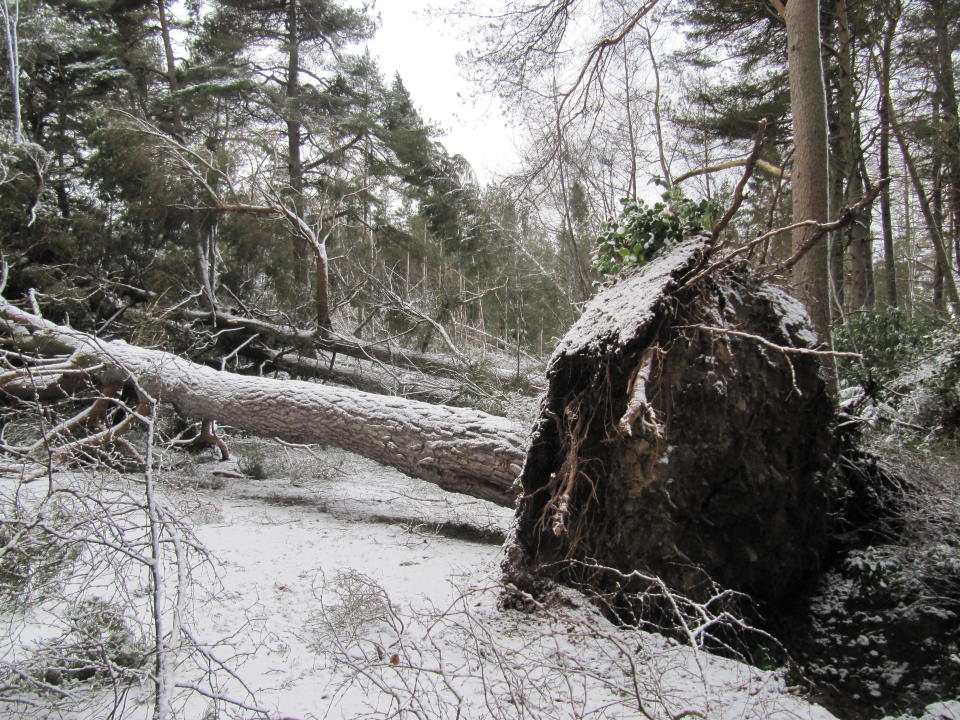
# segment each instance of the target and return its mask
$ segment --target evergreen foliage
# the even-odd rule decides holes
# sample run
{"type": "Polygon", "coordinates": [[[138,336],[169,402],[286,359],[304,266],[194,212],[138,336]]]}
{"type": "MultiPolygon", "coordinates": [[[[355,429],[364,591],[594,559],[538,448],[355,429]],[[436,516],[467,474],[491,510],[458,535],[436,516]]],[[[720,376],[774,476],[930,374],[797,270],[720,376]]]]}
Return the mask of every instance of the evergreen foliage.
{"type": "Polygon", "coordinates": [[[721,209],[716,202],[706,199],[696,201],[686,197],[678,190],[670,190],[664,196],[664,200],[649,206],[643,201],[622,200],[623,213],[617,221],[603,224],[603,234],[597,239],[593,268],[607,277],[613,277],[643,266],[657,256],[675,247],[686,239],[700,232],[708,231],[717,220],[721,209]]]}
{"type": "Polygon", "coordinates": [[[933,315],[911,317],[902,310],[894,308],[883,312],[859,314],[849,319],[836,330],[834,341],[837,351],[860,353],[863,357],[862,361],[842,357],[839,362],[840,377],[848,382],[870,386],[877,382],[887,383],[916,361],[919,355],[930,346],[931,332],[940,324],[933,315]]]}

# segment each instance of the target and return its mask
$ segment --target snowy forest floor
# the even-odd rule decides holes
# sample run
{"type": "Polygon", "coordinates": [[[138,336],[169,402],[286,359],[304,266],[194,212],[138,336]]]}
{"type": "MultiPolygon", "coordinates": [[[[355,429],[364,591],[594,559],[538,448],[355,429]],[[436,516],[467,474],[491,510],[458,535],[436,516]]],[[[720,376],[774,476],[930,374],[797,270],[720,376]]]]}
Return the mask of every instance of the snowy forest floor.
{"type": "MultiPolygon", "coordinates": [[[[782,676],[704,653],[659,636],[612,625],[585,599],[571,591],[549,606],[527,613],[498,608],[500,550],[513,516],[510,510],[448,493],[357,456],[334,449],[284,447],[258,440],[234,440],[238,461],[225,463],[183,455],[159,477],[163,503],[191,529],[202,560],[192,562],[168,583],[184,591],[178,604],[184,629],[170,647],[178,718],[354,718],[358,717],[479,718],[803,718],[827,720],[831,713],[788,692],[782,676]],[[239,469],[245,477],[222,477],[239,469]]],[[[68,612],[95,597],[118,608],[122,617],[146,620],[145,575],[118,567],[93,570],[55,598],[5,614],[3,665],[41,654],[53,638],[63,637],[68,612]]],[[[0,716],[30,718],[151,718],[152,684],[142,676],[138,684],[57,679],[41,692],[20,686],[4,688],[0,716]]],[[[960,719],[960,702],[929,707],[929,718],[960,719]]]]}

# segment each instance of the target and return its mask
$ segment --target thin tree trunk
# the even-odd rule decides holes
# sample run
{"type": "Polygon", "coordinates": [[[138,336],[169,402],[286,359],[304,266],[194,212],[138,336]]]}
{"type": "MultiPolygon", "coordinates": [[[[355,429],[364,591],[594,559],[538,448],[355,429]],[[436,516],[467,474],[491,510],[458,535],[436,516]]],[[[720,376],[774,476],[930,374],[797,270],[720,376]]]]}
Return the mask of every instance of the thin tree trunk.
{"type": "Polygon", "coordinates": [[[22,140],[22,116],[19,81],[20,69],[18,39],[20,7],[19,0],[0,0],[0,10],[4,24],[4,31],[7,49],[8,61],[8,68],[10,76],[13,131],[13,144],[20,144],[22,140]]]}
{"type": "MultiPolygon", "coordinates": [[[[211,238],[204,228],[215,222],[210,214],[203,213],[192,227],[194,261],[193,266],[195,278],[212,312],[216,314],[217,304],[215,293],[216,257],[211,250],[211,238]]],[[[165,76],[171,95],[170,104],[174,128],[177,134],[182,137],[184,133],[184,129],[180,104],[175,95],[180,90],[169,20],[167,14],[166,0],[156,0],[158,18],[160,25],[165,64],[165,76]]],[[[208,172],[208,179],[215,188],[219,178],[208,172]]]]}
{"type": "Polygon", "coordinates": [[[960,122],[952,57],[956,48],[949,27],[948,9],[945,0],[928,0],[934,16],[934,30],[937,42],[937,63],[934,75],[936,81],[942,114],[941,125],[943,129],[942,143],[938,145],[946,162],[946,172],[948,180],[948,193],[951,221],[950,225],[955,229],[960,228],[960,122]]]}
{"type": "MultiPolygon", "coordinates": [[[[819,3],[815,0],[791,0],[784,8],[788,39],[788,64],[794,137],[793,178],[793,221],[812,220],[825,223],[829,218],[829,176],[826,101],[822,66],[819,15],[819,3]]],[[[814,326],[823,341],[829,338],[830,314],[827,271],[828,249],[826,242],[820,241],[812,247],[795,267],[794,282],[799,297],[808,309],[814,326]]],[[[794,231],[793,239],[794,248],[799,249],[816,230],[808,226],[794,231]]]]}
{"type": "MultiPolygon", "coordinates": [[[[945,245],[947,241],[944,233],[943,172],[942,174],[943,157],[940,152],[934,151],[930,173],[933,179],[930,201],[934,224],[939,228],[945,245]]],[[[946,274],[950,272],[950,267],[942,264],[940,256],[937,255],[934,262],[933,277],[933,305],[937,314],[946,315],[946,305],[944,299],[944,283],[946,274]]],[[[933,97],[933,106],[931,116],[932,123],[935,127],[939,125],[941,118],[939,97],[936,93],[933,97]]]]}
{"type": "MultiPolygon", "coordinates": [[[[833,149],[830,171],[832,175],[830,206],[834,212],[850,203],[850,193],[855,171],[857,151],[855,147],[853,98],[854,94],[851,44],[846,0],[834,0],[834,15],[836,23],[836,72],[832,73],[836,86],[836,100],[833,107],[835,124],[830,139],[833,149]]],[[[836,312],[842,313],[846,304],[846,288],[845,257],[851,241],[849,228],[845,228],[829,235],[831,296],[832,306],[836,312]]]]}
{"type": "Polygon", "coordinates": [[[328,237],[324,237],[318,246],[314,248],[315,262],[315,302],[317,327],[322,331],[330,331],[332,328],[329,303],[329,270],[326,243],[328,237]]]}
{"type": "MultiPolygon", "coordinates": [[[[645,24],[642,29],[646,32],[648,54],[654,74],[655,90],[653,105],[653,111],[659,162],[664,181],[668,187],[672,186],[673,182],[666,158],[665,143],[662,126],[661,109],[661,85],[659,67],[653,48],[652,34],[645,24]]],[[[636,175],[636,167],[634,158],[633,171],[636,175]]]]}
{"type": "Polygon", "coordinates": [[[915,252],[913,240],[913,219],[910,187],[909,183],[903,183],[904,223],[904,238],[906,246],[906,264],[907,274],[905,298],[905,308],[909,317],[914,317],[914,311],[915,265],[915,252]]]}
{"type": "Polygon", "coordinates": [[[132,377],[152,396],[176,407],[184,416],[217,422],[264,437],[277,437],[289,441],[329,444],[352,451],[447,489],[510,506],[518,494],[514,485],[525,456],[525,432],[513,421],[474,410],[426,403],[305,382],[252,377],[214,370],[165,352],[143,348],[118,341],[106,342],[87,334],[48,322],[0,300],[0,325],[22,349],[34,352],[71,355],[75,364],[103,384],[123,383],[132,377]]]}
{"type": "MultiPolygon", "coordinates": [[[[899,146],[922,211],[934,248],[937,260],[941,267],[946,268],[950,267],[940,228],[937,224],[933,214],[932,207],[898,121],[895,112],[892,107],[890,116],[891,126],[899,146]]],[[[947,272],[944,277],[944,283],[948,299],[955,312],[960,312],[960,302],[955,281],[952,272],[947,272]]]]}
{"type": "MultiPolygon", "coordinates": [[[[630,73],[631,65],[625,48],[622,56],[624,76],[624,97],[627,128],[628,150],[630,157],[630,175],[628,183],[628,195],[630,199],[637,200],[637,185],[638,173],[636,136],[633,118],[631,77],[630,73]]],[[[657,80],[657,93],[659,93],[659,80],[657,80]]],[[[655,70],[655,78],[659,76],[655,70]]],[[[655,113],[659,111],[655,109],[655,113]]]]}
{"type": "Polygon", "coordinates": [[[575,230],[571,215],[569,197],[570,189],[567,184],[566,174],[564,169],[566,160],[562,156],[559,160],[559,175],[563,205],[564,220],[568,233],[568,243],[570,247],[571,263],[575,272],[575,288],[574,297],[581,301],[587,299],[590,294],[590,284],[587,271],[584,265],[579,245],[575,236],[575,230]]]}
{"type": "MultiPolygon", "coordinates": [[[[890,93],[891,77],[892,45],[900,15],[898,6],[895,13],[888,16],[886,28],[883,39],[880,74],[881,94],[879,105],[880,132],[879,139],[879,167],[880,179],[890,178],[890,117],[892,102],[890,93]]],[[[896,272],[891,204],[890,184],[883,186],[880,199],[885,266],[884,270],[885,302],[888,308],[898,308],[896,272]]]]}
{"type": "MultiPolygon", "coordinates": [[[[289,0],[287,7],[287,51],[286,106],[284,111],[287,131],[288,157],[288,175],[291,199],[296,215],[302,218],[304,211],[303,192],[304,188],[302,156],[301,157],[302,128],[299,105],[300,89],[299,82],[300,60],[300,41],[299,37],[300,15],[300,0],[289,0]]],[[[308,281],[307,269],[311,251],[302,237],[294,237],[296,260],[294,273],[300,286],[306,286],[308,281]]]]}
{"type": "MultiPolygon", "coordinates": [[[[169,23],[167,17],[165,0],[157,0],[157,8],[166,65],[166,70],[165,74],[169,88],[172,94],[177,92],[179,88],[169,23]]],[[[176,99],[172,98],[171,105],[174,121],[174,125],[178,133],[182,133],[183,127],[179,104],[176,99]]]]}
{"type": "MultiPolygon", "coordinates": [[[[864,218],[855,222],[850,230],[851,277],[848,298],[849,306],[852,311],[871,310],[874,306],[874,287],[872,258],[873,254],[873,246],[870,228],[870,215],[869,210],[864,218]]],[[[864,179],[863,174],[859,168],[855,172],[847,193],[847,204],[855,204],[863,198],[864,190],[864,179]]]]}

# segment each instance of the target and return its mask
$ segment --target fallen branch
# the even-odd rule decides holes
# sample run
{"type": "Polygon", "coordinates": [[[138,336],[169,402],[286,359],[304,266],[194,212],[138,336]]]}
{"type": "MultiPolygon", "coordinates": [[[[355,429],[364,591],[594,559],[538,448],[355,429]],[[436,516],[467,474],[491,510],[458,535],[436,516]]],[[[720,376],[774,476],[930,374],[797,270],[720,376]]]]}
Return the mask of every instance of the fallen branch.
{"type": "Polygon", "coordinates": [[[757,131],[755,135],[753,147],[751,152],[744,162],[744,171],[736,187],[733,199],[729,207],[723,216],[712,228],[710,232],[711,237],[714,242],[736,214],[740,207],[744,198],[744,191],[755,167],[761,162],[759,156],[763,147],[764,137],[768,122],[765,118],[759,121],[757,131]]]}
{"type": "MultiPolygon", "coordinates": [[[[748,165],[750,161],[749,157],[744,158],[740,158],[715,165],[696,169],[683,174],[674,180],[674,184],[678,184],[683,181],[697,176],[748,165]]],[[[773,176],[787,180],[792,180],[791,175],[782,169],[762,159],[754,161],[757,168],[773,176]]]]}
{"type": "Polygon", "coordinates": [[[727,328],[716,327],[699,324],[678,326],[678,329],[696,329],[716,334],[724,334],[751,340],[771,349],[787,354],[797,354],[830,357],[844,357],[862,360],[863,356],[859,353],[812,349],[810,348],[785,346],[774,343],[759,335],[727,328]]]}
{"type": "Polygon", "coordinates": [[[684,285],[691,285],[704,278],[728,267],[737,259],[752,252],[757,246],[779,235],[791,232],[797,228],[811,226],[816,227],[819,231],[811,236],[793,255],[762,278],[768,280],[791,268],[812,248],[814,244],[826,234],[843,228],[857,220],[867,207],[871,206],[883,188],[890,182],[890,178],[884,178],[868,190],[859,202],[844,209],[835,221],[821,223],[814,220],[805,220],[771,230],[759,236],[748,243],[732,251],[700,270],[684,281],[684,285]]]}
{"type": "Polygon", "coordinates": [[[797,385],[794,366],[789,357],[790,354],[833,357],[849,357],[862,360],[862,355],[857,353],[822,350],[800,347],[785,346],[774,343],[759,335],[727,328],[716,327],[699,324],[678,326],[678,329],[695,329],[711,333],[732,336],[750,340],[770,349],[777,351],[783,354],[790,372],[794,392],[800,397],[802,393],[797,385]]]}

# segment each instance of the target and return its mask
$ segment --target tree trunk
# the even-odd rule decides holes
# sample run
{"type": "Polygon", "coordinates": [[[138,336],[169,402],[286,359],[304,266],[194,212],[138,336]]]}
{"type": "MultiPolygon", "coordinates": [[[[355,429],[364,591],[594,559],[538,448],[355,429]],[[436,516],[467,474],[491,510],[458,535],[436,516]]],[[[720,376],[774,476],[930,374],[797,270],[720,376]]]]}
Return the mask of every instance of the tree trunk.
{"type": "MultiPolygon", "coordinates": [[[[829,219],[829,176],[826,102],[822,64],[818,0],[791,0],[786,4],[785,17],[788,39],[788,65],[794,137],[794,150],[792,179],[793,221],[813,220],[822,223],[829,219]]],[[[829,338],[830,316],[828,278],[828,250],[826,242],[818,241],[794,268],[794,283],[799,297],[806,306],[821,340],[829,338]]],[[[804,227],[794,231],[793,241],[795,249],[799,249],[817,231],[813,228],[804,227]]]]}
{"type": "MultiPolygon", "coordinates": [[[[912,184],[918,199],[925,222],[932,241],[938,264],[943,268],[950,268],[950,264],[945,247],[941,230],[936,221],[931,204],[899,123],[891,105],[890,120],[891,126],[898,144],[912,184]]],[[[960,312],[960,300],[953,273],[948,271],[943,277],[946,293],[954,312],[960,312]]]]}
{"type": "Polygon", "coordinates": [[[278,437],[287,441],[331,444],[362,455],[448,489],[511,507],[517,494],[514,484],[524,459],[525,433],[513,421],[474,410],[437,405],[305,382],[251,377],[213,370],[164,352],[138,347],[119,341],[106,342],[81,332],[59,326],[22,311],[0,298],[0,316],[5,330],[19,348],[40,352],[72,355],[75,364],[105,386],[135,380],[148,394],[176,407],[185,416],[217,422],[264,437],[278,437]]]}
{"type": "Polygon", "coordinates": [[[330,332],[332,328],[329,301],[329,267],[326,243],[326,238],[314,249],[315,261],[315,282],[314,291],[317,327],[324,332],[330,332]]]}
{"type": "MultiPolygon", "coordinates": [[[[832,107],[832,126],[829,140],[833,148],[830,170],[832,177],[829,207],[834,211],[851,204],[851,192],[858,154],[854,125],[854,96],[852,54],[846,0],[835,0],[834,7],[836,42],[836,72],[831,74],[836,86],[836,97],[832,107]]],[[[847,303],[845,259],[852,240],[850,228],[845,228],[829,235],[831,301],[833,310],[841,312],[847,303]]]]}
{"type": "Polygon", "coordinates": [[[940,147],[947,166],[949,209],[955,234],[960,235],[960,122],[952,57],[957,46],[950,33],[947,3],[943,0],[928,0],[934,16],[934,30],[937,43],[935,77],[942,115],[942,143],[940,147]]]}
{"type": "MultiPolygon", "coordinates": [[[[871,214],[868,209],[864,218],[857,220],[850,229],[851,276],[848,297],[849,309],[854,311],[873,310],[875,297],[873,267],[873,244],[870,230],[871,214]]],[[[862,170],[857,167],[848,190],[847,203],[855,206],[864,196],[864,179],[862,170]]]]}
{"type": "MultiPolygon", "coordinates": [[[[216,293],[216,254],[211,246],[214,241],[216,222],[214,215],[207,212],[201,212],[196,223],[190,227],[189,232],[193,235],[194,273],[198,285],[212,312],[216,312],[217,306],[216,293]]],[[[158,18],[161,30],[161,39],[164,52],[165,66],[165,75],[171,95],[170,104],[174,130],[181,139],[184,134],[184,129],[180,102],[175,96],[179,89],[179,82],[177,72],[170,25],[168,20],[166,0],[156,0],[158,18]]],[[[212,172],[208,172],[207,182],[215,189],[220,178],[212,172]]]]}
{"type": "Polygon", "coordinates": [[[22,122],[22,116],[19,81],[20,74],[19,41],[19,25],[20,5],[19,0],[11,2],[4,0],[0,9],[4,23],[4,30],[7,52],[8,68],[10,76],[13,132],[13,144],[19,144],[23,141],[22,122]]]}
{"type": "MultiPolygon", "coordinates": [[[[167,17],[165,0],[157,0],[157,10],[166,67],[165,75],[171,93],[176,93],[179,87],[169,23],[167,17]]],[[[171,99],[174,126],[178,133],[182,135],[183,127],[179,103],[176,99],[171,99]]]]}
{"type": "MultiPolygon", "coordinates": [[[[300,7],[299,0],[288,0],[287,9],[287,49],[286,106],[284,110],[287,132],[288,156],[288,174],[290,195],[296,216],[303,218],[304,210],[304,196],[303,167],[301,154],[302,130],[299,102],[300,41],[299,37],[300,23],[300,7]]],[[[294,272],[299,285],[307,287],[309,275],[307,271],[310,255],[310,249],[306,240],[295,233],[294,239],[296,259],[294,272]]]]}
{"type": "MultiPolygon", "coordinates": [[[[888,16],[886,28],[883,40],[880,75],[881,91],[879,106],[880,133],[879,138],[879,171],[881,180],[890,177],[890,117],[892,102],[890,93],[891,79],[892,45],[899,20],[899,12],[888,16]]],[[[892,219],[890,185],[883,186],[881,194],[881,221],[882,225],[885,267],[884,278],[886,307],[898,308],[896,272],[892,219]]]]}

